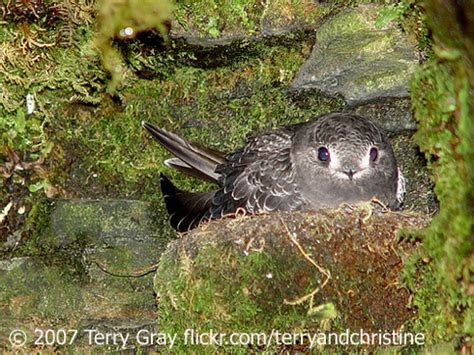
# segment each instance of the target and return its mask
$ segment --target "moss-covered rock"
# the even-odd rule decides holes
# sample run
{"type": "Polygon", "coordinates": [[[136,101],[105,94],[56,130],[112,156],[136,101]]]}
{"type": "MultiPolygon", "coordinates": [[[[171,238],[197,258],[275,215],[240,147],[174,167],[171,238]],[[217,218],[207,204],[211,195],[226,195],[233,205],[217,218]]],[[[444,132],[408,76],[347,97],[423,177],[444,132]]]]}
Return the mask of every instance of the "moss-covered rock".
{"type": "Polygon", "coordinates": [[[420,151],[413,138],[413,133],[409,132],[405,132],[392,137],[391,142],[400,168],[406,180],[406,192],[403,204],[403,209],[409,210],[413,210],[426,213],[434,213],[438,211],[438,205],[435,193],[433,191],[433,185],[428,168],[426,166],[426,159],[420,151]]]}
{"type": "MultiPolygon", "coordinates": [[[[220,332],[271,332],[272,328],[282,331],[363,329],[367,331],[390,330],[398,329],[415,314],[408,308],[410,296],[406,289],[398,287],[398,277],[404,261],[413,246],[405,242],[398,243],[397,231],[403,228],[420,228],[427,224],[427,216],[410,213],[382,212],[368,205],[365,207],[342,207],[338,210],[310,214],[284,213],[214,221],[172,242],[161,259],[155,278],[155,290],[158,295],[159,328],[172,333],[183,334],[188,327],[202,333],[211,329],[220,332]]],[[[186,346],[185,339],[181,338],[182,349],[186,346]]]]}
{"type": "MultiPolygon", "coordinates": [[[[117,200],[86,201],[82,200],[56,200],[49,205],[47,217],[49,221],[40,232],[19,249],[21,254],[34,256],[4,259],[0,261],[0,305],[3,315],[0,327],[0,340],[5,339],[0,345],[9,349],[8,334],[21,323],[30,340],[27,346],[33,346],[34,328],[55,329],[59,327],[77,329],[80,333],[72,346],[88,348],[97,345],[88,341],[85,329],[99,329],[105,333],[113,330],[130,335],[129,346],[135,346],[133,336],[139,330],[156,323],[155,298],[152,289],[152,272],[159,257],[173,233],[169,230],[162,230],[156,222],[156,211],[153,204],[139,201],[117,200]]],[[[115,344],[109,344],[113,349],[115,344]]]]}
{"type": "MultiPolygon", "coordinates": [[[[50,217],[52,234],[57,238],[58,246],[64,247],[82,238],[91,243],[103,242],[115,245],[124,240],[131,239],[139,241],[147,239],[165,243],[170,235],[169,230],[162,230],[160,224],[156,222],[156,207],[151,203],[142,201],[126,200],[52,200],[50,217]]],[[[41,243],[46,242],[43,237],[41,243]]]]}
{"type": "Polygon", "coordinates": [[[298,90],[310,88],[317,88],[329,95],[343,95],[348,104],[354,104],[384,97],[408,97],[408,81],[415,68],[417,61],[414,45],[409,40],[393,23],[387,23],[384,27],[376,26],[376,21],[381,7],[365,5],[357,8],[346,10],[335,16],[321,26],[317,33],[317,41],[310,58],[302,67],[293,84],[293,89],[298,90]]]}
{"type": "Polygon", "coordinates": [[[283,35],[295,30],[309,30],[318,26],[318,19],[330,13],[336,6],[307,0],[299,1],[281,0],[263,3],[258,1],[250,0],[235,2],[230,1],[225,3],[213,0],[203,1],[184,1],[177,4],[171,24],[170,37],[174,39],[183,38],[190,44],[207,47],[214,46],[228,45],[234,41],[245,40],[253,40],[267,36],[283,35]]]}
{"type": "Polygon", "coordinates": [[[415,291],[414,304],[419,308],[419,318],[415,321],[416,327],[427,332],[430,343],[451,341],[453,346],[468,352],[472,350],[473,324],[474,317],[472,292],[474,263],[473,253],[474,247],[474,110],[474,81],[473,46],[474,13],[471,6],[453,1],[429,0],[426,6],[428,23],[434,35],[434,57],[419,69],[411,84],[413,108],[418,122],[418,131],[414,137],[426,156],[435,184],[435,191],[439,201],[440,210],[433,222],[422,234],[423,248],[407,265],[406,282],[415,291]]]}
{"type": "Polygon", "coordinates": [[[392,98],[383,99],[381,98],[370,102],[354,106],[350,106],[349,109],[358,114],[369,117],[379,124],[382,127],[389,132],[400,133],[409,131],[414,132],[416,129],[416,123],[411,110],[411,101],[407,98],[396,99],[392,98]]]}

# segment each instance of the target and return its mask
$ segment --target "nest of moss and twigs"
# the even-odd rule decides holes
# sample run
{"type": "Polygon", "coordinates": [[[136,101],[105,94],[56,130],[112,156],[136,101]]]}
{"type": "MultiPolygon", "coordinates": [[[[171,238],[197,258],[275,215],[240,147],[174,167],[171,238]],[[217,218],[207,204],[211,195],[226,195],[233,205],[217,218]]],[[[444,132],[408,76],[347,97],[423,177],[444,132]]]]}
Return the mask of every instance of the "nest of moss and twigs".
{"type": "Polygon", "coordinates": [[[346,206],[333,210],[305,213],[278,213],[219,220],[206,224],[171,243],[166,253],[162,256],[155,280],[155,289],[158,295],[160,327],[172,332],[181,332],[188,328],[203,330],[216,329],[222,332],[247,332],[279,330],[283,331],[308,330],[363,330],[368,332],[400,330],[407,321],[414,316],[414,309],[410,308],[410,292],[399,284],[400,272],[407,256],[417,248],[416,244],[400,236],[400,230],[420,229],[427,225],[429,216],[417,213],[389,211],[374,205],[365,204],[354,207],[346,206]]]}

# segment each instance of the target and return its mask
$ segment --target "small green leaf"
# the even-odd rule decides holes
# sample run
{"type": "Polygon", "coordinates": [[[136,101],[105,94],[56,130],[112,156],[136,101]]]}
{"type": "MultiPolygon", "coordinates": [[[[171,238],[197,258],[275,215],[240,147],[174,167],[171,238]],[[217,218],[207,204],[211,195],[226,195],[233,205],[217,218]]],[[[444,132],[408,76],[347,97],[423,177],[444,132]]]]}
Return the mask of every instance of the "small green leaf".
{"type": "Polygon", "coordinates": [[[15,129],[17,132],[18,133],[22,133],[25,131],[26,121],[25,115],[22,109],[18,107],[17,111],[15,123],[15,129]]]}
{"type": "Polygon", "coordinates": [[[33,193],[38,191],[42,189],[46,189],[50,186],[48,181],[46,179],[30,185],[28,187],[29,191],[33,193]]]}
{"type": "Polygon", "coordinates": [[[433,46],[434,50],[437,56],[442,59],[449,60],[455,60],[461,57],[462,53],[457,49],[453,48],[445,49],[446,48],[441,48],[438,46],[433,46]]]}
{"type": "Polygon", "coordinates": [[[48,156],[54,146],[54,143],[50,142],[46,142],[43,146],[41,150],[41,155],[43,156],[48,156]]]}
{"type": "Polygon", "coordinates": [[[337,312],[335,307],[333,303],[327,303],[312,308],[308,310],[308,315],[317,317],[319,319],[332,319],[337,317],[337,312]]]}
{"type": "Polygon", "coordinates": [[[220,33],[218,29],[214,27],[210,28],[208,32],[211,37],[216,38],[219,36],[219,32],[220,33]]]}

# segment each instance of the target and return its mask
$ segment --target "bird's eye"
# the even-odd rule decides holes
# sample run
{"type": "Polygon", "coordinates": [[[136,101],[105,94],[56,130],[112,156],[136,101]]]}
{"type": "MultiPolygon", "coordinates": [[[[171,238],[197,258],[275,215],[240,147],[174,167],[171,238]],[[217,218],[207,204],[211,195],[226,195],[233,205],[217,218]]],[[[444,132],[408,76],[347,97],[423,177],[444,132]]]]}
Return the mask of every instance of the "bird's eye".
{"type": "Polygon", "coordinates": [[[375,161],[377,160],[378,156],[378,149],[376,147],[372,147],[370,150],[369,154],[370,156],[370,160],[374,162],[375,161]]]}
{"type": "Polygon", "coordinates": [[[329,150],[325,147],[320,147],[318,150],[318,159],[321,161],[325,162],[329,160],[329,150]]]}

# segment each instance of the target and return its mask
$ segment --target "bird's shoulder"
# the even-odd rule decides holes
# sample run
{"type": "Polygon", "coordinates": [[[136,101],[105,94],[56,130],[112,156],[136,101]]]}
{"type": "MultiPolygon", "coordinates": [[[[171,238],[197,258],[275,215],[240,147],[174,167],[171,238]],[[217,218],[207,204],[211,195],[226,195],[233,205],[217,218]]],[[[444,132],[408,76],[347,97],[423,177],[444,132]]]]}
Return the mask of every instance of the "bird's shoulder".
{"type": "Polygon", "coordinates": [[[268,131],[249,138],[245,146],[231,153],[226,155],[226,161],[225,165],[237,166],[243,163],[251,163],[260,158],[262,158],[266,160],[273,156],[285,154],[291,147],[294,131],[287,129],[279,129],[277,130],[268,131]]]}
{"type": "Polygon", "coordinates": [[[291,127],[272,131],[269,131],[249,139],[244,147],[226,156],[226,163],[220,165],[216,171],[222,175],[222,188],[216,195],[214,201],[214,211],[221,210],[228,211],[236,206],[245,208],[249,212],[280,210],[293,210],[298,208],[303,202],[300,197],[295,179],[295,172],[291,160],[291,148],[294,131],[291,127]]]}

